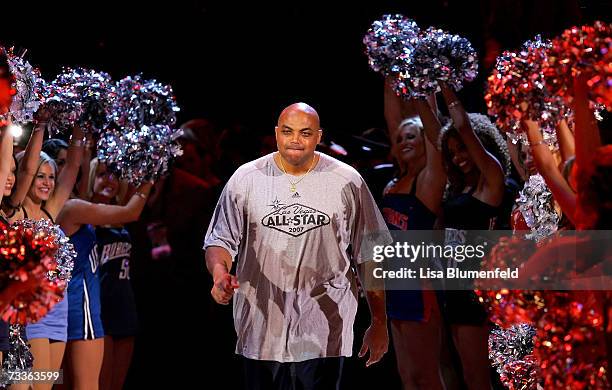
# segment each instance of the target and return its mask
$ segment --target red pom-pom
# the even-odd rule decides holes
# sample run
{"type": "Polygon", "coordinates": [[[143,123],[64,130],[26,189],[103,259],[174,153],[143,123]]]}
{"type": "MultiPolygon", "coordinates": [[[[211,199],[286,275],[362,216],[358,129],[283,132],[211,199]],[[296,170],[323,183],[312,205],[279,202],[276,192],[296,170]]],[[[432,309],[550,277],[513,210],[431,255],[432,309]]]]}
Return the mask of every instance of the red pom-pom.
{"type": "Polygon", "coordinates": [[[591,94],[591,99],[597,103],[605,105],[608,110],[612,110],[612,75],[610,67],[612,60],[612,24],[598,21],[591,25],[585,25],[581,27],[573,27],[564,31],[562,35],[552,40],[552,46],[547,52],[547,60],[543,67],[543,71],[546,82],[546,86],[554,96],[561,96],[569,102],[573,95],[573,79],[578,74],[586,74],[591,94]]]}
{"type": "Polygon", "coordinates": [[[533,355],[529,355],[520,360],[513,361],[503,366],[502,371],[503,372],[500,376],[500,379],[505,386],[510,390],[534,390],[538,389],[540,374],[537,360],[533,355]]]}
{"type": "Polygon", "coordinates": [[[0,308],[0,315],[4,321],[22,325],[40,320],[63,297],[63,293],[66,287],[66,281],[58,279],[53,282],[48,279],[49,272],[55,270],[57,264],[53,257],[58,248],[55,243],[55,237],[49,235],[44,231],[39,231],[19,224],[12,227],[0,223],[0,293],[3,304],[0,308]]]}
{"type": "MultiPolygon", "coordinates": [[[[591,389],[607,389],[610,385],[607,375],[608,370],[605,343],[604,322],[605,308],[610,297],[605,291],[531,291],[506,289],[494,291],[476,290],[477,295],[488,311],[490,319],[498,325],[504,328],[523,323],[531,324],[537,330],[533,355],[538,360],[539,370],[529,370],[529,365],[518,362],[513,366],[503,367],[507,377],[502,378],[505,384],[514,383],[517,378],[526,381],[527,388],[536,383],[535,375],[540,375],[544,388],[591,389]]],[[[555,241],[541,243],[538,248],[533,241],[517,237],[503,238],[493,249],[490,256],[483,263],[483,267],[488,268],[503,265],[515,266],[535,248],[539,251],[547,250],[555,241]]]]}
{"type": "Polygon", "coordinates": [[[552,144],[557,143],[554,130],[556,125],[567,112],[560,99],[549,91],[545,86],[545,79],[542,68],[546,61],[546,51],[551,45],[550,41],[543,41],[538,35],[535,40],[526,42],[518,52],[505,51],[498,57],[494,71],[488,79],[488,86],[485,97],[489,115],[496,116],[496,124],[500,130],[507,132],[513,140],[517,140],[523,131],[520,123],[522,119],[531,119],[538,122],[544,133],[545,138],[552,144]]]}
{"type": "Polygon", "coordinates": [[[502,328],[507,328],[519,324],[525,323],[533,325],[536,319],[540,317],[540,313],[545,307],[545,302],[541,291],[513,290],[503,289],[498,291],[493,290],[489,291],[480,290],[476,290],[476,293],[479,297],[480,302],[483,303],[489,314],[489,319],[502,328]]]}
{"type": "Polygon", "coordinates": [[[610,384],[607,377],[607,363],[603,322],[603,299],[606,292],[586,292],[582,291],[568,292],[560,292],[548,291],[546,295],[547,308],[537,323],[537,334],[534,355],[539,361],[545,388],[590,389],[609,389],[610,384]]]}

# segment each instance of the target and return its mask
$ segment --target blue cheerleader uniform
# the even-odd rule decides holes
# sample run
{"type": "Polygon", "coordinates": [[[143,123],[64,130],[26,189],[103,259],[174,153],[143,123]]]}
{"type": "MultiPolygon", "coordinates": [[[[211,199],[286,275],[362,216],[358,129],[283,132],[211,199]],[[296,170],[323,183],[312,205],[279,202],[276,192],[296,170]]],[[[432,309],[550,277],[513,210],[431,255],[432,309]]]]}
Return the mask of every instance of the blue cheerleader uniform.
{"type": "Polygon", "coordinates": [[[90,225],[82,225],[78,231],[69,237],[77,253],[72,274],[72,278],[68,286],[69,307],[68,312],[68,340],[91,340],[103,337],[104,333],[101,317],[100,284],[98,266],[98,255],[96,247],[96,238],[95,229],[90,225]]]}
{"type": "MultiPolygon", "coordinates": [[[[48,339],[51,341],[67,342],[68,306],[68,298],[66,292],[64,298],[54,305],[48,313],[41,319],[37,322],[26,325],[26,339],[31,340],[37,338],[48,339]]],[[[52,223],[55,223],[50,214],[43,208],[41,209],[47,216],[52,223]]],[[[22,207],[22,211],[25,218],[28,218],[26,209],[22,207]]]]}

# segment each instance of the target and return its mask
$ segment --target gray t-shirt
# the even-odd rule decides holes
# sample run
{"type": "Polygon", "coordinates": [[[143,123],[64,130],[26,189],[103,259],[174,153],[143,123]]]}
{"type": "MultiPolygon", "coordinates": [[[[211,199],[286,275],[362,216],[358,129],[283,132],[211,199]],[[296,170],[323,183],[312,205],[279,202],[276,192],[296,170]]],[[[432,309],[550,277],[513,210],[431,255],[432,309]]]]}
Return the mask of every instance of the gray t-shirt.
{"type": "MultiPolygon", "coordinates": [[[[359,173],[347,165],[320,152],[320,159],[315,168],[297,184],[297,192],[291,193],[288,178],[277,166],[271,154],[241,166],[228,181],[221,195],[205,238],[204,247],[217,246],[227,249],[237,262],[236,275],[240,284],[233,298],[234,319],[237,336],[236,353],[251,359],[296,362],[322,357],[351,356],[353,340],[353,325],[357,307],[356,277],[351,261],[358,263],[370,260],[369,255],[361,256],[361,247],[370,235],[382,232],[388,234],[387,228],[369,190],[359,173]]],[[[294,183],[299,178],[291,176],[294,183]]]]}

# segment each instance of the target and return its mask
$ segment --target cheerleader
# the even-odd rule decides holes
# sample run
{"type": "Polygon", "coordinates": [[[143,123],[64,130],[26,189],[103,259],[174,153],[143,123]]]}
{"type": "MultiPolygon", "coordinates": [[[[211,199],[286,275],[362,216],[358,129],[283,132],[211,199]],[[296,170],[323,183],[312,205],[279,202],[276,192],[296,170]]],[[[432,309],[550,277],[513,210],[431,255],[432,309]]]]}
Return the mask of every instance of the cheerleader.
{"type": "MultiPolygon", "coordinates": [[[[137,332],[137,325],[136,304],[130,280],[130,257],[132,245],[130,235],[124,227],[119,225],[111,226],[97,226],[95,230],[96,235],[97,257],[99,265],[101,309],[101,314],[104,331],[104,355],[100,380],[100,389],[122,389],[131,362],[134,344],[134,338],[137,332]]],[[[126,189],[124,183],[120,183],[115,176],[107,170],[105,165],[99,163],[97,159],[92,159],[90,167],[88,198],[93,202],[103,204],[120,204],[126,189]]]]}
{"type": "MultiPolygon", "coordinates": [[[[75,389],[95,390],[99,388],[99,382],[104,353],[104,330],[102,318],[99,271],[99,254],[96,244],[96,226],[119,225],[137,220],[145,205],[147,197],[151,189],[151,184],[147,183],[140,186],[125,206],[91,202],[79,199],[69,199],[58,218],[58,222],[73,243],[77,254],[71,280],[68,286],[69,309],[68,314],[68,337],[66,366],[75,389]]],[[[103,194],[109,192],[109,188],[100,183],[101,187],[99,191],[103,194]]]]}
{"type": "MultiPolygon", "coordinates": [[[[387,185],[381,204],[381,211],[390,230],[433,230],[435,221],[440,211],[446,180],[441,154],[436,145],[441,125],[432,107],[424,100],[414,101],[419,116],[413,116],[401,121],[397,131],[391,131],[395,136],[393,143],[393,154],[400,168],[400,174],[387,185]]],[[[440,315],[436,295],[432,290],[418,290],[386,290],[387,315],[391,322],[391,331],[398,369],[404,388],[443,389],[440,371],[440,354],[442,337],[440,315]]],[[[396,94],[385,95],[387,115],[391,112],[399,113],[402,109],[391,109],[392,105],[401,106],[402,102],[396,94]]],[[[397,122],[391,118],[387,118],[387,122],[391,124],[397,122]]]]}
{"type": "MultiPolygon", "coordinates": [[[[23,219],[27,218],[36,220],[45,219],[55,223],[57,217],[71,193],[77,177],[82,154],[83,134],[81,128],[75,127],[72,133],[72,140],[68,149],[66,166],[58,177],[56,162],[43,152],[33,153],[34,148],[39,150],[43,139],[30,149],[16,155],[18,167],[26,167],[27,171],[18,170],[16,189],[13,196],[20,190],[22,180],[26,181],[30,173],[32,156],[38,155],[37,167],[33,170],[35,174],[22,205],[17,209],[11,220],[23,219]]],[[[60,368],[65,349],[67,337],[67,317],[68,305],[65,297],[53,307],[45,317],[35,324],[29,324],[26,328],[26,333],[34,359],[33,364],[33,370],[50,371],[56,371],[60,368]]],[[[50,389],[52,384],[36,383],[34,389],[50,389]]],[[[23,388],[24,385],[15,385],[11,388],[23,388]]],[[[44,122],[39,122],[38,126],[44,128],[44,122]]]]}
{"type": "MultiPolygon", "coordinates": [[[[17,159],[13,157],[13,138],[8,131],[2,131],[1,166],[0,183],[3,189],[0,205],[0,216],[3,222],[8,225],[17,220],[23,218],[22,205],[29,191],[39,164],[39,156],[44,132],[49,115],[45,109],[41,108],[35,114],[34,127],[31,133],[19,170],[17,170],[17,159]]],[[[0,94],[10,93],[11,83],[9,68],[4,55],[0,61],[0,94]]],[[[0,348],[6,351],[8,340],[8,325],[0,321],[0,348]]],[[[13,290],[4,294],[15,298],[18,289],[28,288],[24,285],[20,286],[15,285],[13,290]]],[[[8,113],[8,106],[4,106],[8,101],[9,106],[11,101],[1,98],[2,104],[4,108],[0,110],[4,115],[8,113]]],[[[11,300],[5,297],[1,300],[5,303],[11,300]]],[[[37,347],[41,347],[40,343],[34,342],[37,347]]],[[[59,360],[61,363],[61,355],[58,351],[59,360]]],[[[7,129],[11,121],[7,121],[7,129]]]]}
{"type": "MultiPolygon", "coordinates": [[[[608,269],[612,256],[609,245],[602,241],[602,237],[590,233],[585,235],[557,237],[540,247],[522,266],[521,276],[525,281],[540,280],[552,270],[565,269],[574,271],[566,282],[574,291],[569,292],[570,298],[580,302],[588,302],[594,313],[601,313],[603,322],[583,327],[584,333],[593,335],[584,339],[582,348],[589,351],[588,355],[580,355],[580,351],[575,349],[567,350],[575,364],[589,364],[605,354],[608,367],[612,366],[612,295],[609,290],[603,290],[607,281],[608,269]],[[570,259],[558,255],[561,253],[571,253],[570,259]],[[590,290],[599,287],[596,291],[590,290]]],[[[573,107],[575,115],[575,161],[571,175],[575,179],[577,192],[573,193],[571,187],[557,177],[556,179],[561,185],[549,188],[567,216],[572,216],[577,230],[595,231],[612,229],[612,192],[610,184],[612,177],[612,145],[602,145],[600,133],[592,111],[589,106],[587,81],[585,76],[579,74],[574,81],[573,107]]],[[[532,132],[531,137],[538,137],[539,129],[527,129],[532,132]]]]}
{"type": "MultiPolygon", "coordinates": [[[[452,235],[452,231],[487,230],[493,228],[503,200],[505,189],[505,175],[500,162],[489,151],[504,149],[505,144],[500,134],[485,116],[471,114],[468,116],[454,92],[443,84],[442,93],[452,119],[452,126],[444,127],[441,138],[441,147],[449,179],[449,192],[443,206],[444,224],[448,236],[452,235]]],[[[460,358],[465,384],[471,389],[491,389],[488,355],[488,337],[487,314],[472,291],[445,291],[445,318],[451,327],[452,338],[460,358]]]]}
{"type": "MultiPolygon", "coordinates": [[[[12,171],[13,160],[12,155],[13,138],[8,129],[10,121],[0,121],[0,185],[3,190],[0,196],[0,199],[10,195],[14,178],[14,172],[12,175],[12,182],[9,181],[12,171]]],[[[7,115],[12,99],[12,80],[8,64],[4,55],[0,55],[0,115],[7,115]]],[[[5,321],[0,321],[0,363],[4,355],[9,349],[8,325],[5,321]]],[[[8,301],[8,295],[9,291],[2,291],[0,297],[0,305],[8,301]]],[[[4,213],[0,211],[0,221],[8,227],[9,223],[4,213]]]]}

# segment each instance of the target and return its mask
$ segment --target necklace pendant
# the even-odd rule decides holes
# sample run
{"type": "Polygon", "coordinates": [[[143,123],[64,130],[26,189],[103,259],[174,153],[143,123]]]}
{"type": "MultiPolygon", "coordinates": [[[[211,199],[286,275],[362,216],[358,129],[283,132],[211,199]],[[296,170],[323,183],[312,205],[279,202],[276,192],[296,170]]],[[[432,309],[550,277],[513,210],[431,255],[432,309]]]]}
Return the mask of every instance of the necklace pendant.
{"type": "Polygon", "coordinates": [[[292,192],[292,193],[296,192],[296,186],[293,184],[291,184],[290,188],[290,192],[292,192]]]}

